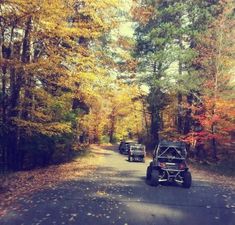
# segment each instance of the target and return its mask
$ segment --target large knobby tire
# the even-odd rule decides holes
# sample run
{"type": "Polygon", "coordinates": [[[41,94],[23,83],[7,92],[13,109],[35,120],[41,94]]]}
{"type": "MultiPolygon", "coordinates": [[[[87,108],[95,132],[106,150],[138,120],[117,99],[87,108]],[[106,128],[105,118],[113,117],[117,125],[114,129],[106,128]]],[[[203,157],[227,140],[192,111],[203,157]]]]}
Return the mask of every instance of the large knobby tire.
{"type": "Polygon", "coordinates": [[[152,171],[150,166],[147,167],[146,176],[146,180],[150,180],[151,178],[151,173],[152,171]]]}
{"type": "Polygon", "coordinates": [[[190,172],[188,171],[187,170],[184,174],[183,179],[184,180],[183,183],[183,187],[186,188],[190,188],[192,183],[192,177],[190,172]]]}
{"type": "Polygon", "coordinates": [[[150,183],[152,186],[158,186],[159,182],[159,171],[157,170],[152,170],[151,174],[150,183]]]}

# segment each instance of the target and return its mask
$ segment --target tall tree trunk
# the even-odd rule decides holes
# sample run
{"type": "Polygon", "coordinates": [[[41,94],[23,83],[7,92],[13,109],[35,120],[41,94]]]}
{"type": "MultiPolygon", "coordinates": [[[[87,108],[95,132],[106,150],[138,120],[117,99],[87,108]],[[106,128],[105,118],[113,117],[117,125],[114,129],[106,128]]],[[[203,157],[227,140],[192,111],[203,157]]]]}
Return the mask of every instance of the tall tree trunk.
{"type": "MultiPolygon", "coordinates": [[[[218,39],[218,44],[217,48],[218,52],[217,51],[217,56],[215,59],[215,71],[213,75],[214,82],[213,101],[212,114],[212,118],[216,115],[217,111],[217,103],[219,90],[218,89],[218,78],[221,72],[221,68],[220,70],[221,64],[222,50],[224,33],[222,28],[224,24],[223,25],[223,22],[219,24],[218,31],[219,36],[218,39]]],[[[217,161],[218,160],[217,153],[217,144],[215,136],[216,132],[216,124],[214,121],[211,126],[211,132],[213,136],[211,143],[212,145],[212,158],[217,161]]],[[[215,38],[216,40],[216,37],[215,38]]]]}
{"type": "Polygon", "coordinates": [[[148,122],[146,109],[145,100],[142,98],[141,97],[142,101],[143,115],[145,127],[146,127],[146,132],[148,136],[149,134],[149,126],[148,122]]]}
{"type": "MultiPolygon", "coordinates": [[[[216,161],[218,160],[217,153],[217,144],[216,139],[214,136],[211,141],[212,151],[212,158],[216,161]]],[[[213,122],[211,126],[211,132],[213,136],[216,134],[216,124],[213,122]]],[[[216,114],[215,113],[215,105],[212,112],[212,115],[216,114]]]]}
{"type": "MultiPolygon", "coordinates": [[[[23,108],[22,117],[24,120],[28,120],[30,116],[30,113],[29,113],[32,106],[32,102],[33,98],[32,91],[33,77],[29,74],[24,73],[24,97],[23,108]]],[[[31,39],[32,21],[32,17],[30,16],[27,21],[25,25],[25,32],[23,41],[22,58],[23,59],[21,59],[23,63],[28,63],[30,62],[31,50],[30,46],[31,44],[31,39]]]]}
{"type": "MultiPolygon", "coordinates": [[[[15,124],[13,119],[19,117],[19,112],[17,108],[19,107],[20,91],[23,86],[25,89],[25,93],[27,93],[27,90],[30,90],[30,87],[25,86],[27,79],[23,68],[18,71],[16,71],[14,67],[10,67],[10,88],[11,94],[10,98],[9,123],[9,127],[11,127],[11,134],[8,138],[8,158],[7,156],[8,161],[9,169],[16,171],[22,169],[23,163],[23,151],[19,148],[20,136],[20,132],[19,127],[15,124]]],[[[32,19],[33,18],[29,17],[25,25],[25,30],[22,47],[21,61],[24,63],[30,63],[30,36],[32,28],[32,19]]],[[[14,57],[18,58],[20,49],[18,45],[11,43],[12,49],[11,54],[12,52],[11,58],[13,59],[14,57]]],[[[28,110],[28,105],[23,105],[23,111],[25,114],[23,117],[27,118],[26,114],[28,110]]],[[[13,35],[13,30],[12,33],[13,35]]]]}
{"type": "MultiPolygon", "coordinates": [[[[9,109],[9,126],[13,128],[12,129],[11,136],[8,141],[9,143],[7,148],[11,148],[12,153],[10,159],[13,163],[11,167],[11,169],[15,170],[19,170],[22,169],[23,165],[23,157],[22,153],[19,149],[20,135],[20,130],[18,126],[14,123],[13,124],[13,119],[18,118],[19,118],[20,114],[19,115],[20,109],[19,111],[20,105],[20,92],[22,84],[22,76],[23,76],[22,72],[16,70],[14,66],[10,66],[10,88],[9,109]],[[15,157],[12,160],[11,157],[15,157]]],[[[19,59],[20,52],[20,48],[19,44],[13,44],[11,59],[19,59]]]]}
{"type": "Polygon", "coordinates": [[[183,102],[183,98],[181,93],[178,93],[177,98],[178,102],[177,117],[177,129],[179,133],[182,133],[183,127],[183,114],[182,116],[183,111],[182,102],[183,102]]]}
{"type": "Polygon", "coordinates": [[[218,160],[217,153],[217,146],[216,139],[214,138],[212,138],[212,158],[217,161],[218,160]]]}
{"type": "Polygon", "coordinates": [[[149,147],[152,149],[159,143],[159,139],[160,123],[161,118],[160,116],[160,112],[159,110],[153,102],[154,105],[151,108],[151,119],[150,134],[150,138],[151,142],[149,147]]]}
{"type": "MultiPolygon", "coordinates": [[[[183,98],[182,93],[178,92],[177,97],[178,102],[177,119],[177,129],[179,133],[183,133],[183,108],[182,104],[183,102],[183,98]]],[[[183,70],[183,66],[180,58],[179,61],[179,67],[178,71],[179,73],[179,77],[183,76],[182,75],[183,70]]],[[[179,39],[179,46],[181,50],[183,50],[183,46],[182,41],[180,36],[179,39]]]]}
{"type": "MultiPolygon", "coordinates": [[[[148,102],[150,106],[151,117],[150,134],[150,140],[151,142],[149,147],[152,149],[159,143],[159,134],[161,123],[161,117],[160,112],[162,108],[162,95],[161,88],[157,87],[154,87],[150,92],[149,99],[148,97],[148,102]]],[[[161,79],[162,63],[157,64],[156,60],[153,64],[153,73],[156,79],[161,79]]]]}
{"type": "Polygon", "coordinates": [[[1,104],[2,112],[2,123],[5,124],[6,120],[6,77],[7,69],[5,65],[3,66],[2,67],[2,86],[1,84],[2,88],[2,106],[1,104]]]}
{"type": "MultiPolygon", "coordinates": [[[[2,165],[2,169],[3,173],[5,171],[6,163],[6,142],[5,144],[6,136],[6,125],[5,127],[6,119],[6,106],[5,102],[6,88],[6,75],[4,69],[5,66],[3,64],[0,68],[1,79],[2,85],[1,83],[2,88],[1,92],[2,98],[1,106],[2,110],[1,120],[2,120],[0,125],[1,125],[2,128],[0,132],[0,142],[1,140],[0,147],[0,153],[1,155],[0,160],[0,164],[2,165]]],[[[0,61],[2,61],[3,57],[3,45],[4,39],[3,35],[4,35],[2,31],[0,33],[0,61]]],[[[0,17],[0,21],[1,23],[1,19],[0,17]]]]}
{"type": "Polygon", "coordinates": [[[188,134],[190,132],[191,128],[192,119],[191,115],[192,111],[190,107],[192,106],[193,98],[192,94],[188,94],[190,95],[187,95],[187,99],[188,107],[186,110],[186,114],[184,119],[183,134],[188,134]]]}
{"type": "Polygon", "coordinates": [[[115,116],[111,115],[111,119],[110,117],[111,121],[111,125],[109,135],[109,142],[112,143],[114,142],[114,137],[115,123],[115,116]]]}

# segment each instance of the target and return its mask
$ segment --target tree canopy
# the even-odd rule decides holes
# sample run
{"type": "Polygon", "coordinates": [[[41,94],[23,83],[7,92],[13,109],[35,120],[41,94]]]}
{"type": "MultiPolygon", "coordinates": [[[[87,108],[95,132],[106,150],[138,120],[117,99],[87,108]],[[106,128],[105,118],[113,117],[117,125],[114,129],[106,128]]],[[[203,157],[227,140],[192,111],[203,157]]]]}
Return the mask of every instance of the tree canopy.
{"type": "Polygon", "coordinates": [[[137,138],[151,148],[163,138],[183,140],[191,146],[197,156],[209,149],[213,159],[218,159],[218,148],[220,143],[231,143],[234,137],[234,52],[234,4],[232,0],[201,1],[138,0],[132,1],[108,0],[98,1],[88,0],[84,1],[76,0],[63,1],[35,0],[29,2],[25,0],[0,0],[0,105],[0,157],[3,167],[13,171],[47,164],[64,158],[64,153],[69,156],[83,145],[89,143],[114,142],[124,138],[137,138]],[[130,22],[134,31],[134,37],[127,28],[125,36],[120,31],[120,26],[130,22]]]}

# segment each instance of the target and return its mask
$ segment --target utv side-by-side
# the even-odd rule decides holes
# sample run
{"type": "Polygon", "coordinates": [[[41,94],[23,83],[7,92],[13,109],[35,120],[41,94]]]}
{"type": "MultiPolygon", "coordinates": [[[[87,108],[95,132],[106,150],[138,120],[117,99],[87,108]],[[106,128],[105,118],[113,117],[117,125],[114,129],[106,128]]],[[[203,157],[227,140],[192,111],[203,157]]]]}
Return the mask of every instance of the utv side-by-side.
{"type": "Polygon", "coordinates": [[[121,142],[119,146],[119,153],[122,154],[128,155],[128,154],[130,147],[131,143],[130,142],[122,141],[121,142]]]}
{"type": "Polygon", "coordinates": [[[161,182],[175,182],[181,185],[186,188],[190,188],[192,181],[192,177],[186,162],[187,153],[185,144],[181,142],[162,141],[155,149],[153,153],[153,159],[147,169],[146,177],[152,186],[157,186],[161,182]]]}
{"type": "Polygon", "coordinates": [[[140,144],[134,144],[136,145],[131,145],[128,153],[128,160],[129,162],[136,161],[140,161],[145,162],[146,151],[145,150],[145,146],[140,144]]]}

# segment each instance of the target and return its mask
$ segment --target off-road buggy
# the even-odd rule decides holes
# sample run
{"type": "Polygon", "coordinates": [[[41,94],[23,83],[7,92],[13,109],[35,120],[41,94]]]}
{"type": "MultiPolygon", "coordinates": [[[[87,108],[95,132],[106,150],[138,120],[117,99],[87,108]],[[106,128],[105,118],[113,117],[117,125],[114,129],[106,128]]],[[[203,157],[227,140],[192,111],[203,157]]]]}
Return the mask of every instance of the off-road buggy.
{"type": "Polygon", "coordinates": [[[119,146],[119,153],[122,154],[128,155],[128,154],[130,147],[131,143],[130,142],[122,141],[121,142],[119,146]]]}
{"type": "Polygon", "coordinates": [[[175,182],[181,185],[186,188],[190,188],[192,180],[191,174],[188,167],[186,163],[186,159],[187,153],[185,144],[181,142],[177,142],[162,141],[155,149],[153,153],[153,159],[147,169],[146,179],[149,181],[152,186],[157,186],[161,182],[175,182]]]}
{"type": "Polygon", "coordinates": [[[136,161],[140,161],[145,162],[146,151],[145,150],[145,146],[140,144],[133,144],[135,145],[131,145],[128,153],[128,160],[129,162],[136,161]]]}

